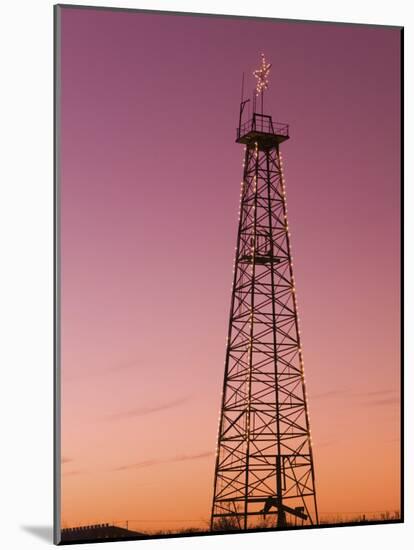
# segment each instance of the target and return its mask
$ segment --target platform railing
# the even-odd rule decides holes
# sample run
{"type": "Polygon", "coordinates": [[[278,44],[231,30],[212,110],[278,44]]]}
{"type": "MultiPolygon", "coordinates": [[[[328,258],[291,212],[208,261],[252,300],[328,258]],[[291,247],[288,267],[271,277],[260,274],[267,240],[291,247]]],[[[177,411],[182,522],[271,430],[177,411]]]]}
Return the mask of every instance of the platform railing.
{"type": "Polygon", "coordinates": [[[278,135],[282,136],[289,137],[289,125],[284,123],[273,122],[271,115],[265,115],[254,113],[252,118],[242,124],[236,129],[237,133],[237,139],[239,139],[250,132],[258,132],[266,134],[274,135],[278,135]]]}

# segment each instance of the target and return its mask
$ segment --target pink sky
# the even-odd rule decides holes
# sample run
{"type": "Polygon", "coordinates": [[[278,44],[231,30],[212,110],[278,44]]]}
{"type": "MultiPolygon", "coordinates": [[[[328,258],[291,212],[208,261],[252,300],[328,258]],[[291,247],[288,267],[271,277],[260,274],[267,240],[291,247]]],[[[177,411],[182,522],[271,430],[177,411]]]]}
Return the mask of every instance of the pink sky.
{"type": "Polygon", "coordinates": [[[123,520],[140,520],[130,528],[155,529],[205,525],[210,513],[216,440],[235,240],[243,148],[234,143],[242,71],[253,89],[252,73],[263,50],[272,66],[265,106],[275,119],[290,124],[291,139],[282,146],[315,459],[317,495],[321,518],[348,512],[399,510],[400,232],[400,33],[396,28],[314,24],[62,8],[61,186],[62,316],[62,526],[123,520]]]}

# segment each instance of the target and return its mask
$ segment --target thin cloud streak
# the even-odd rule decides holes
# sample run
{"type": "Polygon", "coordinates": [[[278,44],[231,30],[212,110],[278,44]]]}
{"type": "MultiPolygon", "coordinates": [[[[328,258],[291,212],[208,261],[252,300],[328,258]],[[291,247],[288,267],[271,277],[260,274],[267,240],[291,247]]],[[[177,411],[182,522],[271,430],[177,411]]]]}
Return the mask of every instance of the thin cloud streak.
{"type": "MultiPolygon", "coordinates": [[[[363,397],[365,398],[395,395],[397,392],[397,390],[392,390],[388,389],[371,391],[367,392],[354,392],[349,389],[339,389],[335,390],[331,390],[317,394],[311,396],[312,401],[320,399],[330,398],[331,397],[340,396],[348,394],[349,397],[363,397]]],[[[368,401],[363,404],[373,404],[371,405],[380,404],[384,404],[394,402],[399,402],[399,397],[389,397],[391,398],[384,397],[383,399],[379,399],[372,401],[368,401]]]]}
{"type": "Polygon", "coordinates": [[[396,390],[392,389],[382,389],[384,390],[379,390],[362,393],[355,393],[356,396],[361,396],[365,397],[372,396],[377,396],[395,394],[396,392],[396,390]]]}
{"type": "Polygon", "coordinates": [[[183,397],[166,403],[153,406],[141,407],[118,413],[111,415],[105,417],[105,420],[117,420],[126,418],[137,417],[143,416],[162,411],[170,409],[181,405],[188,401],[190,397],[183,397]]]}
{"type": "Polygon", "coordinates": [[[312,397],[312,401],[316,399],[323,399],[328,398],[334,396],[338,396],[343,395],[349,392],[349,390],[344,389],[338,390],[340,389],[336,390],[332,390],[324,392],[314,395],[310,396],[312,397]]]}
{"type": "Polygon", "coordinates": [[[211,456],[215,453],[211,451],[190,455],[180,455],[166,459],[152,459],[143,461],[133,464],[121,466],[117,468],[113,469],[113,471],[121,471],[133,469],[138,469],[152,466],[160,464],[172,463],[188,461],[197,460],[211,456]]]}
{"type": "Polygon", "coordinates": [[[63,381],[68,382],[77,381],[81,379],[85,379],[95,377],[101,377],[105,375],[109,376],[113,374],[118,374],[123,371],[128,371],[134,368],[140,368],[140,360],[137,359],[125,362],[110,366],[102,366],[99,370],[99,372],[95,371],[89,371],[83,370],[79,372],[73,376],[65,376],[63,381]]]}
{"type": "Polygon", "coordinates": [[[373,407],[380,406],[397,404],[400,403],[400,399],[395,397],[391,398],[385,399],[378,399],[373,401],[369,401],[365,403],[366,406],[373,407]]]}
{"type": "Polygon", "coordinates": [[[82,470],[73,470],[66,472],[62,473],[62,476],[73,476],[81,474],[85,471],[82,470]]]}

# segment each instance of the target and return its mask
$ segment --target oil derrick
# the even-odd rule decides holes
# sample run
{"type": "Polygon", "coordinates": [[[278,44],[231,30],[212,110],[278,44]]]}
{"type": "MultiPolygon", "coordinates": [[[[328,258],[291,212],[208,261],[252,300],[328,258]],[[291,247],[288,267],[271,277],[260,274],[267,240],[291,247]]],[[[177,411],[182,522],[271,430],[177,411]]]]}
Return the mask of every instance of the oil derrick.
{"type": "Polygon", "coordinates": [[[267,526],[282,528],[292,525],[318,525],[314,470],[300,331],[298,323],[296,291],[293,270],[282,158],[279,146],[289,138],[289,125],[274,122],[272,116],[263,112],[263,98],[270,68],[262,53],[261,68],[253,73],[257,79],[251,116],[243,123],[245,108],[249,100],[244,101],[242,96],[236,142],[245,145],[238,230],[225,361],[225,369],[217,448],[211,521],[211,530],[243,530],[263,525],[263,518],[269,516],[267,526]],[[257,112],[257,97],[261,103],[261,109],[257,112]]]}

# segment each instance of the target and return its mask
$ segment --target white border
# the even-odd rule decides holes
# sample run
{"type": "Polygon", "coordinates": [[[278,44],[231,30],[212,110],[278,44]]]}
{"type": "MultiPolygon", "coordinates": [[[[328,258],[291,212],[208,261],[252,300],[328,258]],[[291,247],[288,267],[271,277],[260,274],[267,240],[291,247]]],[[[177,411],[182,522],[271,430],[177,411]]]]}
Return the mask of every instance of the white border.
{"type": "MultiPolygon", "coordinates": [[[[1,461],[1,547],[27,549],[51,544],[27,531],[27,527],[50,528],[52,520],[52,201],[52,102],[53,95],[52,58],[53,1],[48,0],[19,0],[2,4],[0,15],[1,78],[0,125],[1,130],[0,197],[1,268],[0,273],[0,338],[2,446],[1,461]]],[[[406,212],[412,212],[413,200],[412,183],[412,141],[407,132],[412,123],[413,71],[409,52],[414,51],[412,32],[414,24],[407,0],[379,1],[366,0],[328,1],[291,0],[255,3],[243,0],[197,1],[172,0],[132,1],[121,0],[117,2],[89,0],[83,4],[134,8],[263,16],[283,18],[401,25],[405,27],[406,77],[406,212]]],[[[408,540],[414,539],[413,498],[406,490],[406,525],[327,529],[312,531],[115,543],[107,548],[172,548],[247,548],[251,546],[287,546],[292,550],[303,547],[323,549],[373,546],[377,549],[395,547],[409,547],[408,540]]],[[[407,215],[406,226],[406,340],[408,340],[412,318],[413,295],[409,282],[413,277],[413,259],[409,249],[413,234],[413,223],[407,215]]],[[[412,436],[406,429],[406,487],[414,487],[410,466],[413,462],[412,436]]],[[[414,364],[412,344],[406,343],[406,365],[414,364]]],[[[406,426],[410,427],[413,416],[413,402],[407,402],[406,426]]],[[[406,390],[414,387],[413,374],[406,368],[406,390]]],[[[82,545],[86,549],[97,545],[82,545]]]]}

